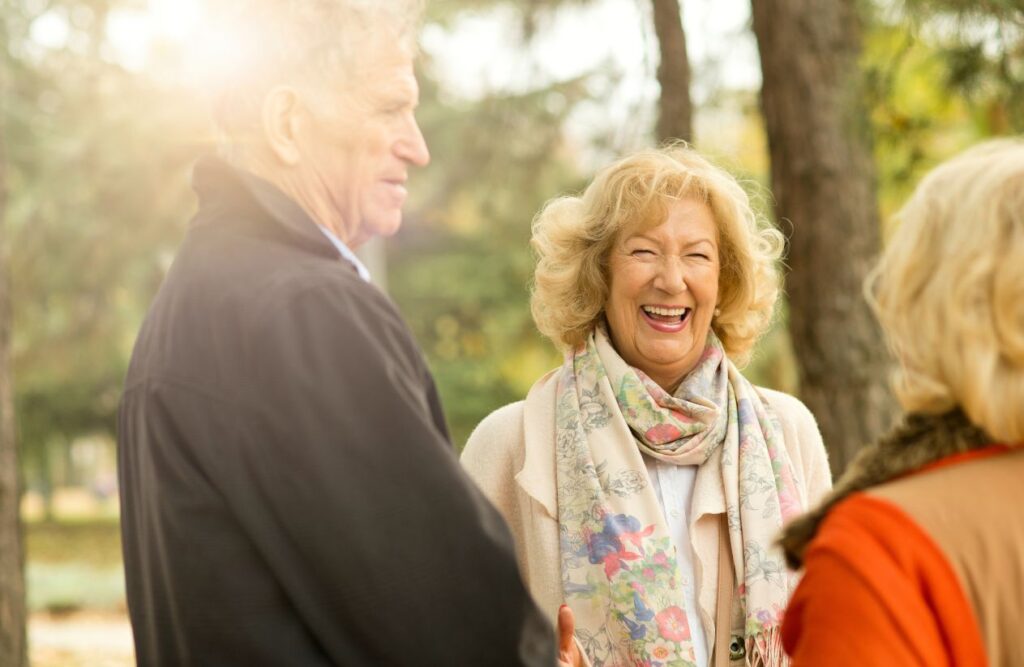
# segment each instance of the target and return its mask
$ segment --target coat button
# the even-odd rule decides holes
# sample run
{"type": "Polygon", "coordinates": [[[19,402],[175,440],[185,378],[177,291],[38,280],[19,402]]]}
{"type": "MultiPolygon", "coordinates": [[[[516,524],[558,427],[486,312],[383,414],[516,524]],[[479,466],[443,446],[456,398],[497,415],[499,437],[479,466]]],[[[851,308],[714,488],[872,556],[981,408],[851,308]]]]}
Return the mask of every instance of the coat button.
{"type": "Polygon", "coordinates": [[[729,647],[730,655],[730,660],[739,660],[745,658],[746,654],[745,649],[745,643],[742,637],[736,635],[732,635],[729,647]]]}

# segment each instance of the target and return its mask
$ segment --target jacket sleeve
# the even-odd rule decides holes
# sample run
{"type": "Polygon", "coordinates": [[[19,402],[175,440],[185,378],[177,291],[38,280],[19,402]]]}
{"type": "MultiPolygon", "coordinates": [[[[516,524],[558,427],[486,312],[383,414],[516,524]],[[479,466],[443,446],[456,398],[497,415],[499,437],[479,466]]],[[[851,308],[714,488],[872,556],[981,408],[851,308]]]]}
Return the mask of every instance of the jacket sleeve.
{"type": "Polygon", "coordinates": [[[554,643],[550,628],[533,603],[518,573],[509,532],[500,516],[462,472],[440,423],[432,380],[406,328],[382,295],[324,288],[306,290],[290,300],[285,311],[272,314],[250,342],[253,366],[248,380],[260,389],[240,394],[251,398],[230,445],[232,455],[206,459],[211,478],[228,481],[220,486],[226,502],[280,582],[293,606],[334,664],[427,665],[554,665],[554,643]]]}

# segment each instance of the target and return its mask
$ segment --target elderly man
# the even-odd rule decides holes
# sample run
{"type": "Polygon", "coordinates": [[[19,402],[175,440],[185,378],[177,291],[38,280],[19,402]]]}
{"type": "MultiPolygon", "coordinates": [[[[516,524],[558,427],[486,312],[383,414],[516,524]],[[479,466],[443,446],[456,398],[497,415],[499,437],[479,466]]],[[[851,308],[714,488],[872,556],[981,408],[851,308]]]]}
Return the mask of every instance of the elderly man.
{"type": "Polygon", "coordinates": [[[119,445],[123,535],[128,601],[140,665],[554,665],[553,634],[521,583],[508,531],[495,511],[461,472],[450,447],[437,393],[422,356],[392,303],[373,284],[352,250],[373,235],[392,235],[400,225],[409,168],[428,163],[428,151],[413,114],[419,94],[413,68],[416,2],[392,0],[338,0],[334,2],[250,2],[247,19],[258,30],[260,61],[224,95],[218,118],[229,140],[226,161],[207,157],[193,174],[200,205],[182,247],[145,320],[133,354],[120,412],[119,445]]]}

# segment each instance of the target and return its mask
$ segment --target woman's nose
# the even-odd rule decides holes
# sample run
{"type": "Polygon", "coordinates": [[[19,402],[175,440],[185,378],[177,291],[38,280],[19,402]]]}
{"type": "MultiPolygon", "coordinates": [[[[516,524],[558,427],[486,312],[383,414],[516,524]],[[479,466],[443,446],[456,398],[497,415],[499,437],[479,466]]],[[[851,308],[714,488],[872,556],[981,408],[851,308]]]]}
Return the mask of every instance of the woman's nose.
{"type": "Polygon", "coordinates": [[[669,257],[663,259],[660,263],[659,270],[655,280],[654,286],[662,291],[671,294],[677,294],[686,290],[685,273],[682,262],[679,258],[669,257]]]}

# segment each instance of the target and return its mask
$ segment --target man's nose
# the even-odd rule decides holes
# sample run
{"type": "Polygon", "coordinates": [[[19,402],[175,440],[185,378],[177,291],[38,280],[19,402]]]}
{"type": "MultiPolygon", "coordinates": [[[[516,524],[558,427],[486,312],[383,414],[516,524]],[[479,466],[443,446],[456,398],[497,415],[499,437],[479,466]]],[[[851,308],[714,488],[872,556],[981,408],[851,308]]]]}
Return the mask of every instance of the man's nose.
{"type": "Polygon", "coordinates": [[[396,152],[398,157],[407,162],[416,166],[422,167],[427,165],[430,160],[430,154],[424,137],[415,119],[412,119],[406,135],[396,144],[396,152]]]}

